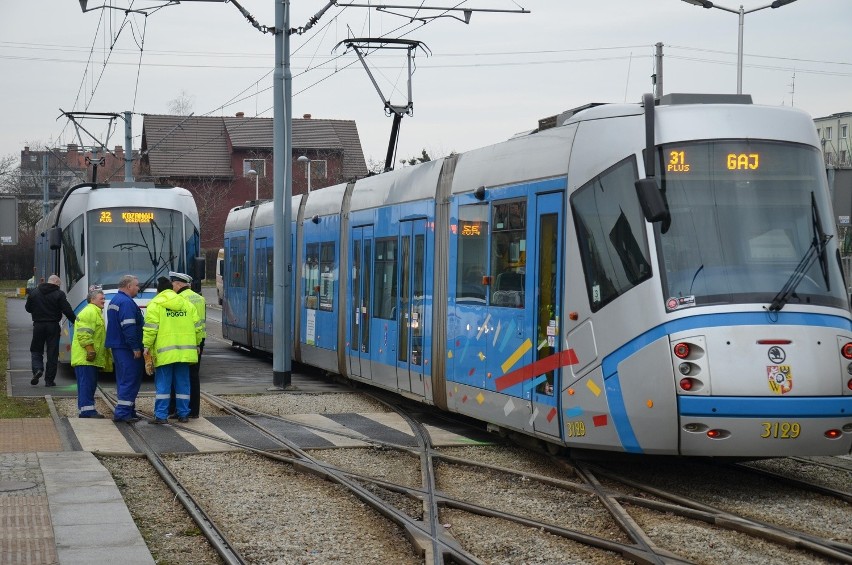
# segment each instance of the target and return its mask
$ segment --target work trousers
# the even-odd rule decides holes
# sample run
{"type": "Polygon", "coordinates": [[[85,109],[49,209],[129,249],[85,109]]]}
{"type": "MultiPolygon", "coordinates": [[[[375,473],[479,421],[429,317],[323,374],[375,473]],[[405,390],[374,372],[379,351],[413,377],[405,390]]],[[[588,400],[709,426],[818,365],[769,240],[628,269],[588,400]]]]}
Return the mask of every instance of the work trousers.
{"type": "MultiPolygon", "coordinates": [[[[200,416],[200,365],[203,349],[199,347],[199,352],[198,363],[190,364],[189,367],[189,417],[196,418],[200,416]]],[[[176,414],[175,391],[174,385],[172,387],[168,411],[169,415],[176,414]]]]}
{"type": "Polygon", "coordinates": [[[175,390],[176,411],[179,417],[189,417],[189,363],[179,362],[159,366],[155,368],[155,384],[156,388],[155,405],[155,416],[159,419],[167,419],[169,414],[168,409],[173,385],[175,390]]]}
{"type": "Polygon", "coordinates": [[[97,385],[99,367],[88,365],[81,365],[74,367],[77,383],[77,392],[78,410],[79,416],[88,416],[96,414],[95,402],[94,398],[97,385]]]}
{"type": "Polygon", "coordinates": [[[118,399],[114,415],[114,420],[125,420],[136,417],[135,402],[141,385],[141,381],[144,368],[144,361],[142,357],[135,358],[132,350],[125,348],[112,348],[118,399]]]}
{"type": "Polygon", "coordinates": [[[58,363],[60,334],[61,330],[58,322],[33,322],[33,333],[30,347],[32,371],[34,375],[39,371],[44,371],[45,382],[53,382],[56,376],[58,363]],[[46,368],[43,356],[46,347],[46,368]]]}

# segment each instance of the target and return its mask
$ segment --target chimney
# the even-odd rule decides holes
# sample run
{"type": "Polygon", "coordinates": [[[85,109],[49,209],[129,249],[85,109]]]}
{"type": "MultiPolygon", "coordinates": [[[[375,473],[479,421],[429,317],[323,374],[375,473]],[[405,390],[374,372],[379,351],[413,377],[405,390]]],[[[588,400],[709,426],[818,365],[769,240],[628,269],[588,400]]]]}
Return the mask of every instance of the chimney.
{"type": "Polygon", "coordinates": [[[115,148],[114,152],[117,157],[123,157],[123,146],[119,145],[118,144],[115,148]]]}
{"type": "Polygon", "coordinates": [[[77,145],[75,144],[70,144],[70,142],[67,146],[67,153],[69,154],[73,154],[77,153],[77,145]]]}
{"type": "Polygon", "coordinates": [[[237,112],[235,117],[242,118],[244,117],[244,112],[237,112]]]}
{"type": "Polygon", "coordinates": [[[305,120],[311,119],[311,114],[304,114],[303,117],[303,119],[307,119],[305,120]]]}

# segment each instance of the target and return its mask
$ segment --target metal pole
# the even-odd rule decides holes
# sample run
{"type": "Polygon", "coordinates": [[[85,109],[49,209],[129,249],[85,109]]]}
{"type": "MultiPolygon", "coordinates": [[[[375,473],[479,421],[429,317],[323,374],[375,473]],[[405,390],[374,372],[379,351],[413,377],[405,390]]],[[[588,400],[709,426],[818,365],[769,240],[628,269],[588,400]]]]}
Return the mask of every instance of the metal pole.
{"type": "Polygon", "coordinates": [[[739,22],[738,45],[737,72],[737,94],[742,94],[742,82],[743,60],[743,41],[744,19],[744,10],[742,5],[740,5],[739,12],[739,22]]]}
{"type": "Polygon", "coordinates": [[[46,219],[50,211],[49,198],[49,185],[48,154],[46,151],[42,156],[42,161],[43,169],[42,167],[43,201],[43,215],[46,219]]]}
{"type": "Polygon", "coordinates": [[[307,192],[310,193],[311,191],[311,162],[312,161],[308,160],[307,165],[307,177],[308,175],[307,184],[307,192]]]}
{"type": "Polygon", "coordinates": [[[124,156],[125,172],[124,176],[126,182],[134,182],[132,151],[132,112],[128,111],[124,111],[125,127],[125,149],[124,156]]]}
{"type": "Polygon", "coordinates": [[[275,63],[273,81],[274,107],[273,162],[274,184],[273,206],[274,214],[274,235],[277,243],[274,247],[273,280],[274,284],[273,301],[273,387],[284,388],[291,384],[291,320],[290,309],[291,289],[290,246],[292,178],[291,123],[291,79],[289,60],[289,0],[275,0],[275,63]]]}
{"type": "Polygon", "coordinates": [[[663,96],[663,42],[659,42],[655,44],[656,50],[655,55],[656,61],[655,88],[655,97],[659,99],[663,96]]]}
{"type": "Polygon", "coordinates": [[[259,200],[259,175],[257,172],[255,175],[256,192],[255,201],[259,200]]]}

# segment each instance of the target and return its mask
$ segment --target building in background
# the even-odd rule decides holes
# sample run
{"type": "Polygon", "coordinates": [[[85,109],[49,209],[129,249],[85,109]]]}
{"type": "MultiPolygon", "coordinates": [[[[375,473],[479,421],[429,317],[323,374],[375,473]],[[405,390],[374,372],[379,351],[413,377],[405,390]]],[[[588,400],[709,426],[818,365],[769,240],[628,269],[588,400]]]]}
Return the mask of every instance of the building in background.
{"type": "MultiPolygon", "coordinates": [[[[150,115],[144,116],[141,149],[142,155],[138,179],[185,187],[194,194],[201,219],[202,247],[208,249],[221,247],[225,220],[230,209],[255,199],[271,199],[273,192],[273,118],[245,117],[241,111],[233,117],[150,115]]],[[[310,160],[311,189],[315,190],[365,176],[367,169],[355,121],[349,120],[312,119],[309,114],[300,119],[293,119],[292,143],[293,149],[293,194],[303,194],[308,190],[307,164],[296,160],[303,155],[310,160]]]]}

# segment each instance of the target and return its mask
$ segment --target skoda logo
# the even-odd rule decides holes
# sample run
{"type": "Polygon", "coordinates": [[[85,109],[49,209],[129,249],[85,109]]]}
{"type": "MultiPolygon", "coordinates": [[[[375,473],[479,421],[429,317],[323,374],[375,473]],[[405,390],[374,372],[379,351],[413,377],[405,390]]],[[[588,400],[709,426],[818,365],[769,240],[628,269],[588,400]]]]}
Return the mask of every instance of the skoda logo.
{"type": "Polygon", "coordinates": [[[782,363],[786,358],[786,353],[782,348],[777,346],[772,346],[768,351],[768,356],[769,360],[773,363],[778,364],[782,363]]]}

